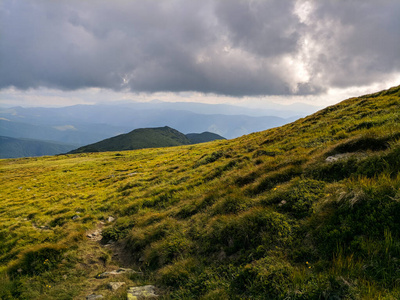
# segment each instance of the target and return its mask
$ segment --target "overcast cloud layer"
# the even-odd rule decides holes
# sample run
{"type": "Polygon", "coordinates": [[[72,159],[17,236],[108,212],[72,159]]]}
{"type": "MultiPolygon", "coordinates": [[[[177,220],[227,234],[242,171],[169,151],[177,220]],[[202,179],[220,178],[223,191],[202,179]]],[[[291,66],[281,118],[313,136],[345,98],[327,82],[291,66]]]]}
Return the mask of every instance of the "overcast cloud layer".
{"type": "Polygon", "coordinates": [[[233,96],[276,95],[304,95],[319,94],[330,88],[343,88],[373,84],[385,80],[400,70],[400,0],[310,1],[271,0],[267,1],[213,0],[192,1],[188,0],[110,1],[52,0],[1,0],[0,5],[0,90],[13,86],[19,89],[46,87],[54,89],[71,90],[94,87],[107,88],[117,91],[126,90],[133,92],[170,92],[193,91],[233,96]]]}

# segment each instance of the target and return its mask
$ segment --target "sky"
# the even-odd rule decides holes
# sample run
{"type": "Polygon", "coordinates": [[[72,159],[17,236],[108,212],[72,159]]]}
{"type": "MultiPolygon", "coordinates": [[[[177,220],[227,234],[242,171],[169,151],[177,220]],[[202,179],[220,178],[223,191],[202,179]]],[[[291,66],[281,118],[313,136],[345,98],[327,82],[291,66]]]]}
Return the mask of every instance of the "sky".
{"type": "Polygon", "coordinates": [[[210,103],[227,103],[252,107],[264,107],[271,103],[288,104],[298,102],[324,107],[348,98],[381,90],[400,84],[400,0],[394,0],[228,0],[50,0],[0,0],[0,104],[6,106],[64,106],[77,104],[108,103],[119,101],[184,101],[210,103]]]}

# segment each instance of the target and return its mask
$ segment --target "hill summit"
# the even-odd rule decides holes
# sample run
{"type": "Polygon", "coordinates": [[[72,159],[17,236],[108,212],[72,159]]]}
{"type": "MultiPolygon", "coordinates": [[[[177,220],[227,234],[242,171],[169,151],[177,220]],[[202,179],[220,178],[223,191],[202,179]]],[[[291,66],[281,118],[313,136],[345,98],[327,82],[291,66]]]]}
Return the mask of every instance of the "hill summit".
{"type": "Polygon", "coordinates": [[[68,153],[71,154],[75,153],[94,152],[117,151],[131,150],[149,148],[156,148],[178,146],[212,141],[225,138],[213,133],[207,132],[196,134],[195,133],[186,135],[172,128],[165,126],[166,127],[148,128],[144,128],[136,129],[128,133],[109,138],[96,143],[81,147],[68,153]]]}

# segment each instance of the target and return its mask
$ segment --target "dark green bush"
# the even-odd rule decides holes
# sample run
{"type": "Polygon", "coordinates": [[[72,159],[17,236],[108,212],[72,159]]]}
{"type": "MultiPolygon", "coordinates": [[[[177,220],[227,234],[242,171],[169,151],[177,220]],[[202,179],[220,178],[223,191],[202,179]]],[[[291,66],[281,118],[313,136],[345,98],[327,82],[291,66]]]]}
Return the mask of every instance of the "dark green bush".
{"type": "Polygon", "coordinates": [[[149,245],[145,252],[145,263],[148,268],[158,268],[165,265],[171,263],[175,259],[182,258],[185,254],[189,252],[191,248],[191,241],[184,236],[179,234],[173,234],[168,236],[162,240],[149,245]]]}
{"type": "Polygon", "coordinates": [[[153,207],[160,209],[165,208],[179,200],[177,200],[174,196],[174,191],[168,191],[158,196],[150,198],[144,199],[142,203],[142,207],[152,208],[153,207]]]}
{"type": "Polygon", "coordinates": [[[184,205],[179,211],[178,211],[176,215],[178,218],[185,219],[190,217],[194,215],[198,212],[198,207],[194,204],[192,203],[184,205]]]}
{"type": "Polygon", "coordinates": [[[325,183],[321,181],[312,180],[308,179],[297,179],[292,182],[291,186],[278,196],[281,200],[280,206],[278,206],[278,211],[289,212],[294,216],[298,218],[303,218],[312,214],[312,207],[313,203],[320,199],[324,195],[324,191],[325,183]]]}
{"type": "Polygon", "coordinates": [[[63,254],[66,250],[66,246],[58,244],[47,244],[43,245],[38,245],[31,249],[25,251],[21,253],[19,258],[16,263],[9,268],[9,274],[14,276],[20,274],[37,275],[50,270],[56,268],[61,260],[62,260],[63,254]]]}
{"type": "Polygon", "coordinates": [[[291,267],[288,263],[275,257],[266,257],[241,267],[238,273],[232,281],[230,288],[233,294],[243,295],[247,298],[272,299],[283,299],[288,289],[289,278],[291,271],[292,273],[291,267]]]}
{"type": "Polygon", "coordinates": [[[252,172],[244,176],[239,177],[235,180],[235,184],[236,184],[240,187],[244,186],[245,185],[249,184],[253,182],[258,178],[259,174],[256,172],[252,172]]]}
{"type": "Polygon", "coordinates": [[[103,229],[102,234],[102,240],[106,242],[111,240],[116,241],[126,237],[135,224],[135,220],[129,217],[119,217],[112,226],[103,229]]]}
{"type": "Polygon", "coordinates": [[[218,160],[225,155],[224,154],[222,151],[216,151],[208,155],[207,155],[203,157],[199,160],[198,160],[194,166],[195,168],[200,166],[203,165],[209,164],[214,162],[218,160]]]}
{"type": "Polygon", "coordinates": [[[382,137],[362,136],[342,143],[335,147],[329,154],[332,155],[340,153],[350,153],[360,151],[365,151],[369,150],[374,151],[379,151],[388,149],[389,145],[389,141],[393,138],[391,137],[382,137]]]}
{"type": "Polygon", "coordinates": [[[390,184],[389,179],[387,179],[388,183],[369,186],[362,188],[354,188],[346,193],[342,193],[340,202],[328,203],[321,209],[330,214],[325,214],[319,218],[317,217],[315,221],[318,225],[313,231],[320,250],[327,258],[331,257],[339,245],[350,252],[357,252],[360,248],[355,242],[358,237],[362,236],[374,239],[380,239],[384,234],[385,230],[389,230],[394,238],[400,238],[400,207],[399,194],[395,187],[390,184]]]}
{"type": "Polygon", "coordinates": [[[335,162],[331,163],[322,163],[315,165],[309,166],[305,171],[305,175],[314,179],[329,182],[339,181],[349,177],[356,172],[358,162],[356,158],[350,156],[350,158],[339,160],[335,162]]]}
{"type": "Polygon", "coordinates": [[[255,248],[261,245],[266,249],[285,243],[291,233],[291,227],[284,216],[276,212],[258,208],[254,208],[234,218],[223,216],[214,220],[211,225],[211,228],[206,230],[202,238],[203,242],[204,251],[220,251],[222,247],[228,256],[238,251],[244,251],[255,248]]]}
{"type": "Polygon", "coordinates": [[[272,172],[265,177],[256,187],[250,190],[251,195],[252,194],[259,194],[265,191],[272,189],[275,185],[289,181],[293,178],[300,175],[302,172],[302,168],[299,166],[289,166],[274,172],[272,172]]]}
{"type": "Polygon", "coordinates": [[[225,199],[221,200],[215,205],[214,210],[214,214],[235,214],[240,212],[241,211],[245,210],[248,201],[244,198],[240,198],[232,196],[227,196],[225,199]]]}

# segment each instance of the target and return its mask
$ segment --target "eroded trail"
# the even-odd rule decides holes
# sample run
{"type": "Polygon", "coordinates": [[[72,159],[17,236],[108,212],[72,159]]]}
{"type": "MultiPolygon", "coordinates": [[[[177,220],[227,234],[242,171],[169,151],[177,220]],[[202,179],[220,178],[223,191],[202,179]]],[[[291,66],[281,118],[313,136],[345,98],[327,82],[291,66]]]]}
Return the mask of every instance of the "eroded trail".
{"type": "Polygon", "coordinates": [[[82,258],[80,262],[80,267],[86,270],[88,275],[87,281],[85,285],[77,299],[86,299],[90,300],[97,299],[148,299],[157,298],[156,289],[153,285],[144,285],[140,283],[143,273],[139,270],[135,270],[132,266],[134,265],[130,255],[124,251],[124,247],[121,243],[110,241],[104,241],[102,234],[103,228],[115,220],[109,218],[107,223],[103,222],[99,222],[96,227],[90,230],[85,233],[85,246],[83,247],[82,258]]]}

